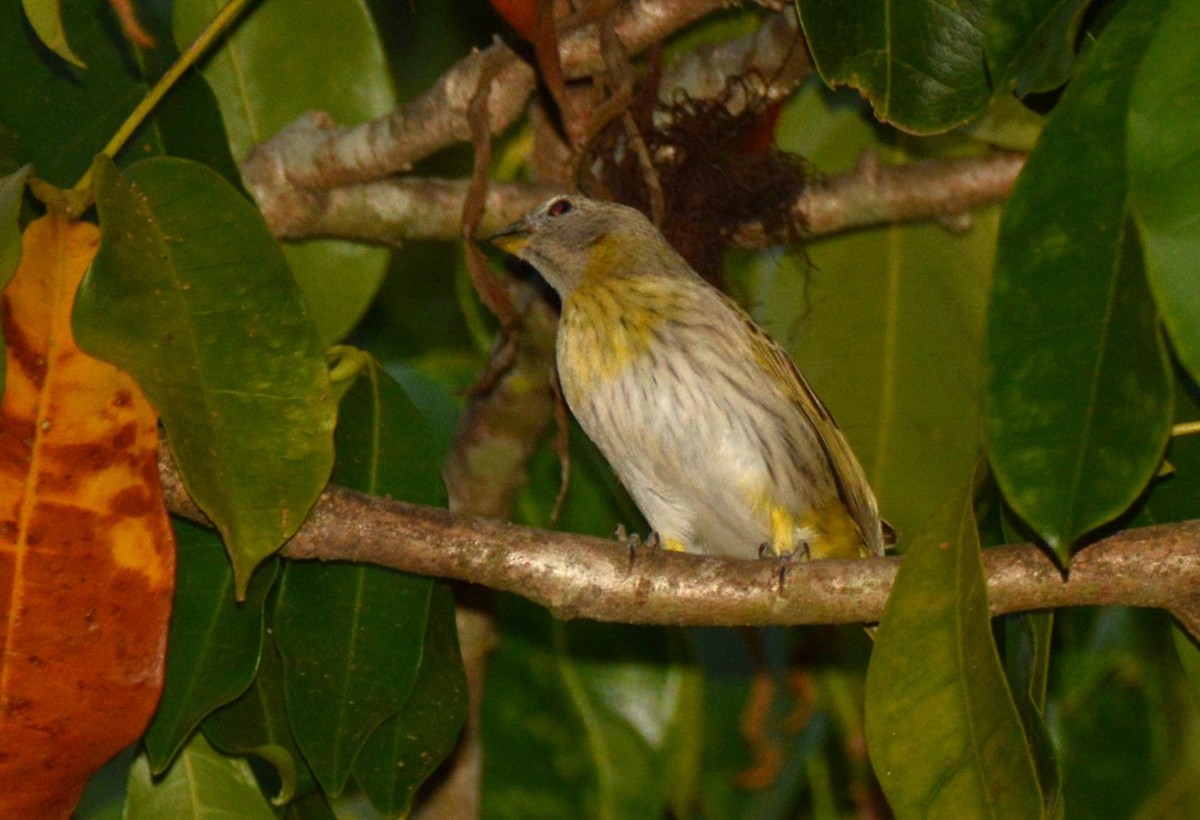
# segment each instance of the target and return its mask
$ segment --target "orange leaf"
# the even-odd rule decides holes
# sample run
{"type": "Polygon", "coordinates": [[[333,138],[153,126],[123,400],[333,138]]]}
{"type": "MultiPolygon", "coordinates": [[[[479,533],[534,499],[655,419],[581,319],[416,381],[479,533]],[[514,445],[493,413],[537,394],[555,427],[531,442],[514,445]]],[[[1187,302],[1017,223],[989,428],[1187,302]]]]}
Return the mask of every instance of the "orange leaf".
{"type": "Polygon", "coordinates": [[[502,18],[526,41],[532,41],[534,37],[535,24],[538,11],[538,0],[491,0],[492,5],[502,18]]]}
{"type": "Polygon", "coordinates": [[[69,314],[78,284],[99,247],[96,226],[50,213],[27,226],[19,268],[0,299],[7,350],[8,380],[0,411],[0,602],[0,666],[0,817],[68,817],[91,773],[142,734],[161,693],[166,638],[174,578],[174,549],[157,473],[157,418],[130,376],[82,352],[74,343],[69,314]]]}

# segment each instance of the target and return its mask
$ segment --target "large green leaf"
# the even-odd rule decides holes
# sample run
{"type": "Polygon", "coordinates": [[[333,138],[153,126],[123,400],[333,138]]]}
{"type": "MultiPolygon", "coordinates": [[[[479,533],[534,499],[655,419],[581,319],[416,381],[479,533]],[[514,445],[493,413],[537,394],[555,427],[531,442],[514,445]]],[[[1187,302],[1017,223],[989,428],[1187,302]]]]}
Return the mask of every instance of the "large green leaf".
{"type": "Polygon", "coordinates": [[[378,811],[388,816],[407,816],[415,791],[454,749],[467,712],[467,685],[457,638],[453,595],[446,586],[434,585],[421,665],[409,699],[401,711],[381,724],[365,742],[353,768],[354,779],[378,811]]]}
{"type": "MultiPolygon", "coordinates": [[[[997,219],[996,209],[978,211],[969,230],[954,233],[937,224],[897,225],[811,242],[802,253],[768,251],[747,260],[729,259],[729,278],[740,285],[738,296],[761,324],[785,346],[843,428],[878,497],[882,514],[899,530],[902,548],[978,460],[982,439],[983,326],[997,219]]],[[[863,115],[828,93],[812,88],[787,107],[781,117],[777,139],[782,148],[809,156],[822,171],[833,172],[853,164],[864,149],[879,152],[890,162],[911,159],[909,152],[886,148],[863,115]]]]}
{"type": "Polygon", "coordinates": [[[169,636],[165,684],[162,699],[144,738],[148,762],[156,775],[162,772],[205,715],[242,694],[253,680],[262,650],[264,622],[263,611],[266,597],[276,577],[275,564],[254,576],[243,603],[235,602],[233,573],[218,538],[211,531],[180,521],[174,522],[178,559],[177,582],[169,636]]]}
{"type": "Polygon", "coordinates": [[[284,661],[287,710],[298,745],[326,792],[339,795],[364,741],[383,721],[399,712],[411,695],[420,666],[433,582],[374,567],[293,562],[285,569],[275,613],[275,633],[284,661]]]}
{"type": "Polygon", "coordinates": [[[1051,90],[1063,84],[1068,79],[1076,61],[1076,42],[1082,18],[1091,0],[992,0],[983,23],[985,50],[993,87],[997,94],[1015,91],[1018,96],[1051,90]]]}
{"type": "MultiPolygon", "coordinates": [[[[425,634],[435,631],[430,618],[441,618],[436,634],[453,627],[453,611],[447,607],[432,608],[433,581],[376,567],[295,562],[288,564],[274,613],[275,633],[285,665],[285,687],[288,712],[296,740],[325,791],[338,795],[368,736],[409,704],[425,659],[425,634]]],[[[337,461],[332,480],[355,489],[425,503],[444,503],[445,495],[439,475],[440,453],[433,452],[432,437],[416,409],[400,387],[369,357],[343,348],[335,372],[359,368],[343,399],[337,433],[337,461]]],[[[427,671],[431,675],[462,675],[459,657],[442,653],[437,659],[450,667],[427,671]]],[[[430,717],[458,724],[463,713],[437,709],[435,700],[413,708],[431,710],[430,717]]],[[[432,739],[431,746],[445,753],[440,742],[432,739]]]]}
{"type": "Polygon", "coordinates": [[[1200,258],[1200,231],[1196,230],[1200,212],[1200,120],[1187,102],[1200,99],[1200,55],[1195,47],[1195,33],[1200,30],[1200,3],[1176,2],[1169,5],[1135,75],[1128,113],[1128,154],[1131,209],[1142,236],[1151,288],[1177,353],[1194,378],[1200,378],[1200,289],[1197,285],[1197,265],[1200,258]]]}
{"type": "Polygon", "coordinates": [[[1164,0],[1136,0],[1112,21],[1058,105],[1019,179],[1004,215],[997,252],[995,289],[989,311],[987,416],[990,458],[999,484],[1011,506],[1067,563],[1072,545],[1083,535],[1127,510],[1157,470],[1171,424],[1171,373],[1144,273],[1137,237],[1127,213],[1124,155],[1126,113],[1133,72],[1148,44],[1164,0]]]}
{"type": "MultiPolygon", "coordinates": [[[[259,143],[308,110],[326,111],[336,122],[353,125],[390,111],[396,103],[388,68],[366,3],[361,0],[291,0],[257,4],[202,69],[220,104],[234,157],[240,161],[259,143]]],[[[286,246],[289,261],[314,310],[322,340],[327,344],[345,335],[363,314],[382,280],[389,256],[386,250],[331,239],[286,246]]],[[[175,0],[175,39],[182,50],[223,4],[220,0],[175,0]]]]}
{"type": "Polygon", "coordinates": [[[252,569],[296,531],[327,480],[333,459],[332,437],[335,411],[325,363],[308,310],[261,215],[215,172],[185,160],[164,158],[141,161],[120,174],[109,162],[97,163],[96,181],[103,244],[75,302],[75,333],[82,347],[132,373],[160,413],[179,469],[190,494],[218,526],[233,560],[239,598],[245,591],[252,569]]]}
{"type": "Polygon", "coordinates": [[[822,0],[797,0],[801,21],[818,72],[829,86],[849,85],[860,90],[873,106],[877,118],[913,133],[938,133],[968,121],[982,110],[990,94],[984,69],[982,27],[987,0],[961,0],[952,4],[930,0],[845,0],[836,4],[822,0]]]}
{"type": "Polygon", "coordinates": [[[198,734],[181,753],[164,777],[157,779],[152,778],[146,757],[138,757],[130,771],[129,787],[124,817],[129,820],[171,818],[235,817],[244,820],[273,820],[274,815],[262,793],[248,764],[243,759],[227,757],[212,749],[203,736],[198,734]]]}
{"type": "Polygon", "coordinates": [[[1042,798],[1028,744],[991,633],[987,595],[973,510],[973,482],[965,481],[935,517],[934,526],[909,544],[879,628],[867,675],[866,738],[874,770],[897,817],[951,817],[1034,818],[1042,815],[1042,798]]]}

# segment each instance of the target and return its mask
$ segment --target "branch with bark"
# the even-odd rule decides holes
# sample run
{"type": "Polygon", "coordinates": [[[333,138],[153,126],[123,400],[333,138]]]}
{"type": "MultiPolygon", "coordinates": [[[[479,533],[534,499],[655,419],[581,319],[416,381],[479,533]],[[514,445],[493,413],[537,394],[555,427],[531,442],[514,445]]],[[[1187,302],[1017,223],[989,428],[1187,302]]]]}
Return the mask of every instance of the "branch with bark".
{"type": "MultiPolygon", "coordinates": [[[[535,529],[372,496],[332,486],[323,493],[300,531],[282,550],[290,559],[363,562],[432,577],[463,580],[520,595],[544,606],[559,617],[641,624],[749,626],[876,622],[880,619],[902,558],[826,560],[792,564],[781,581],[779,562],[716,558],[642,548],[632,553],[619,541],[535,529]]],[[[1190,590],[1200,589],[1200,520],[1122,531],[1078,552],[1066,577],[1044,550],[1029,544],[991,548],[982,553],[992,614],[1071,606],[1115,605],[1162,608],[1170,611],[1195,635],[1200,635],[1200,602],[1190,590]]],[[[168,455],[159,459],[165,497],[171,512],[203,524],[208,522],[187,494],[168,455]]]]}
{"type": "MultiPolygon", "coordinates": [[[[396,176],[435,151],[471,140],[468,112],[482,76],[493,76],[487,100],[491,132],[500,134],[523,114],[537,84],[534,69],[506,45],[499,43],[457,62],[429,91],[376,121],[350,127],[338,126],[325,114],[311,111],[262,144],[241,164],[243,178],[276,236],[287,239],[334,238],[397,246],[407,239],[457,240],[469,180],[396,176]]],[[[1002,152],[986,157],[884,166],[868,155],[854,171],[814,181],[792,206],[793,231],[768,237],[758,223],[747,224],[734,236],[739,245],[760,247],[783,236],[810,238],[883,224],[963,215],[978,206],[1005,199],[1024,161],[1021,154],[1002,152]]],[[[681,94],[696,99],[722,99],[731,77],[742,78],[725,103],[735,108],[749,93],[768,103],[786,98],[811,74],[812,67],[793,9],[775,13],[750,35],[697,48],[664,67],[658,79],[659,98],[666,104],[681,94]]],[[[569,80],[606,71],[601,45],[603,26],[609,24],[627,52],[634,55],[725,4],[704,1],[619,4],[609,19],[565,19],[560,44],[564,70],[569,80]]],[[[518,218],[561,189],[554,185],[491,183],[478,232],[485,235],[518,218]]]]}

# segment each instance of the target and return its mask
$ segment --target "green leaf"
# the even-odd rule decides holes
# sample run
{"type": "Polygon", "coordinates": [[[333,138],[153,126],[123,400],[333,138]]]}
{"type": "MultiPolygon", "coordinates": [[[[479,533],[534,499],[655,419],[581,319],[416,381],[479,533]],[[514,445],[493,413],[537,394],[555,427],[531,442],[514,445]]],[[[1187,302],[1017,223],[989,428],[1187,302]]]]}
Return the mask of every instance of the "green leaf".
{"type": "Polygon", "coordinates": [[[1094,820],[1193,817],[1200,809],[1196,787],[1196,748],[1200,730],[1194,697],[1187,692],[1171,637],[1171,619],[1161,611],[1117,608],[1060,610],[1056,615],[1058,638],[1051,688],[1056,690],[1055,707],[1048,711],[1063,770],[1064,799],[1071,816],[1094,820]],[[1158,802],[1160,811],[1148,810],[1158,802]],[[1178,800],[1191,805],[1170,805],[1178,800]]]}
{"type": "Polygon", "coordinates": [[[275,611],[275,633],[284,662],[287,711],[298,744],[326,793],[339,795],[361,746],[383,721],[399,712],[411,695],[421,661],[433,582],[374,567],[292,562],[286,566],[275,611]]]}
{"type": "MultiPolygon", "coordinates": [[[[287,567],[274,613],[275,633],[285,665],[285,685],[288,713],[297,741],[320,783],[329,794],[339,794],[366,738],[409,701],[421,669],[431,609],[433,581],[371,566],[291,562],[287,567]]],[[[431,446],[432,436],[406,393],[369,357],[341,347],[336,372],[357,368],[359,373],[343,396],[337,432],[337,460],[332,480],[353,489],[423,503],[444,503],[445,493],[439,474],[440,454],[431,446]]]]}
{"type": "Polygon", "coordinates": [[[296,797],[317,790],[315,781],[296,744],[286,712],[283,678],[283,663],[274,639],[269,637],[264,642],[261,659],[251,686],[240,697],[212,713],[202,724],[204,734],[211,743],[225,753],[236,755],[255,755],[269,762],[275,769],[281,784],[279,794],[273,799],[276,804],[288,803],[296,797]]]}
{"type": "Polygon", "coordinates": [[[72,45],[90,67],[84,72],[46,57],[45,51],[24,19],[20,0],[0,0],[0,93],[0,120],[18,136],[19,160],[36,165],[38,177],[61,187],[70,186],[88,169],[96,152],[101,149],[142,95],[142,89],[132,77],[126,61],[129,52],[105,0],[67,0],[62,11],[72,45]]]}
{"type": "Polygon", "coordinates": [[[234,817],[246,820],[273,820],[274,816],[245,760],[223,756],[212,748],[199,733],[184,749],[164,777],[156,780],[152,778],[149,764],[144,756],[139,756],[130,771],[129,788],[124,817],[128,820],[167,818],[234,817]]]}
{"type": "Polygon", "coordinates": [[[1076,61],[1076,43],[1081,22],[1090,0],[992,0],[983,23],[985,52],[995,94],[1006,94],[1013,91],[1021,97],[1033,92],[1045,92],[1061,86],[1070,76],[1076,61]]]}
{"type": "Polygon", "coordinates": [[[880,624],[867,675],[866,740],[874,769],[896,817],[958,817],[1031,818],[1042,816],[1042,798],[1026,738],[992,638],[985,582],[973,512],[973,482],[967,481],[952,495],[935,519],[937,526],[910,542],[880,624]]]}
{"type": "MultiPolygon", "coordinates": [[[[126,42],[108,0],[62,0],[62,18],[72,44],[89,66],[84,72],[48,56],[23,18],[18,0],[0,0],[0,115],[0,121],[18,138],[13,149],[17,159],[35,164],[38,177],[60,187],[70,186],[88,169],[93,159],[177,54],[168,43],[144,52],[126,42]]],[[[149,120],[117,155],[117,165],[167,152],[200,160],[225,173],[231,166],[218,108],[199,75],[189,72],[175,85],[149,120]]],[[[157,7],[138,6],[138,15],[149,31],[162,40],[162,26],[157,7]]]]}
{"type": "Polygon", "coordinates": [[[139,162],[120,174],[108,161],[97,164],[96,183],[103,245],[75,300],[74,329],[82,348],[131,372],[160,413],[180,472],[190,494],[219,528],[233,561],[238,595],[243,596],[253,569],[296,531],[327,480],[333,459],[332,436],[335,414],[325,363],[308,310],[261,215],[215,172],[185,160],[162,158],[139,162]]]}
{"type": "MultiPolygon", "coordinates": [[[[352,125],[380,116],[396,106],[389,71],[366,3],[360,0],[293,0],[257,4],[202,69],[220,104],[234,157],[241,160],[258,144],[307,111],[318,110],[328,113],[336,122],[352,125]]],[[[390,254],[385,250],[331,239],[286,246],[289,261],[312,306],[323,342],[329,344],[344,336],[364,313],[382,280],[390,254]]],[[[182,50],[223,4],[220,0],[178,0],[174,3],[175,39],[182,50]]]]}
{"type": "Polygon", "coordinates": [[[681,748],[680,737],[689,735],[699,694],[696,673],[681,665],[670,631],[640,627],[557,621],[540,608],[518,599],[506,597],[501,608],[503,634],[499,647],[489,660],[488,687],[483,716],[484,749],[504,749],[502,754],[484,754],[482,815],[539,818],[576,817],[610,818],[662,816],[673,801],[679,776],[687,776],[684,752],[697,753],[693,739],[691,750],[681,748]]]}
{"type": "Polygon", "coordinates": [[[434,585],[427,630],[423,641],[424,651],[411,695],[401,711],[381,724],[367,739],[353,767],[354,779],[376,809],[389,817],[407,815],[416,790],[454,749],[467,712],[467,685],[457,638],[454,600],[447,586],[434,585]]]}
{"type": "Polygon", "coordinates": [[[1200,5],[1178,1],[1168,6],[1135,74],[1128,112],[1128,155],[1131,210],[1142,236],[1150,285],[1175,350],[1193,378],[1200,378],[1200,289],[1196,285],[1196,261],[1200,256],[1200,233],[1196,227],[1200,206],[1200,125],[1186,101],[1200,99],[1200,58],[1194,46],[1194,35],[1200,28],[1200,5]]]}
{"type": "Polygon", "coordinates": [[[61,16],[60,0],[22,0],[22,5],[27,19],[43,44],[63,59],[79,68],[87,68],[84,62],[73,52],[67,39],[61,16]]]}
{"type": "Polygon", "coordinates": [[[1032,152],[1005,211],[997,250],[995,287],[989,311],[987,416],[990,459],[999,485],[1011,506],[1054,550],[1065,566],[1072,546],[1083,535],[1125,511],[1142,492],[1157,469],[1169,431],[1172,411],[1171,382],[1167,353],[1158,332],[1156,311],[1144,277],[1136,233],[1128,219],[1124,167],[1125,116],[1134,69],[1148,44],[1164,0],[1136,0],[1112,21],[1052,114],[1037,148],[1032,152]]]}
{"type": "Polygon", "coordinates": [[[821,0],[798,0],[797,4],[808,45],[821,78],[831,87],[849,85],[860,90],[871,104],[878,119],[913,133],[925,134],[943,132],[974,117],[982,110],[990,96],[983,64],[983,21],[987,0],[962,0],[953,4],[926,0],[848,0],[836,4],[821,0]]]}
{"type": "MultiPolygon", "coordinates": [[[[726,271],[739,299],[766,330],[786,348],[844,430],[878,498],[882,514],[900,533],[901,549],[977,462],[981,451],[984,318],[999,210],[977,210],[967,231],[951,232],[936,224],[896,225],[813,241],[801,253],[775,251],[729,258],[726,271]]],[[[824,173],[852,166],[865,149],[878,153],[882,162],[904,162],[916,156],[887,146],[864,114],[845,104],[844,96],[811,87],[783,110],[776,138],[781,148],[810,157],[824,173]]],[[[957,135],[943,139],[953,149],[971,148],[973,143],[957,135]]]]}
{"type": "Polygon", "coordinates": [[[1054,612],[1029,612],[1011,616],[1006,621],[1007,643],[1005,657],[1005,669],[1025,734],[1029,741],[1034,764],[1042,794],[1046,817],[1058,817],[1063,810],[1061,776],[1053,742],[1043,717],[1046,707],[1046,694],[1049,671],[1054,612]]]}
{"type": "Polygon", "coordinates": [[[152,772],[159,775],[205,716],[242,694],[253,681],[262,650],[264,602],[277,574],[275,563],[253,577],[245,601],[238,605],[233,595],[234,576],[219,539],[211,531],[177,520],[174,525],[178,559],[177,582],[169,636],[165,684],[161,701],[144,739],[152,772]]]}
{"type": "MultiPolygon", "coordinates": [[[[32,166],[27,165],[0,179],[0,290],[7,286],[19,264],[22,253],[22,238],[19,219],[24,198],[25,184],[32,171],[32,166]]],[[[0,393],[5,384],[6,360],[3,347],[3,335],[0,333],[0,393]]]]}
{"type": "Polygon", "coordinates": [[[333,350],[340,360],[334,370],[354,369],[354,378],[342,399],[336,436],[337,457],[331,480],[336,484],[376,495],[387,495],[410,502],[444,507],[448,496],[440,473],[445,451],[407,392],[369,355],[343,345],[333,350]]]}

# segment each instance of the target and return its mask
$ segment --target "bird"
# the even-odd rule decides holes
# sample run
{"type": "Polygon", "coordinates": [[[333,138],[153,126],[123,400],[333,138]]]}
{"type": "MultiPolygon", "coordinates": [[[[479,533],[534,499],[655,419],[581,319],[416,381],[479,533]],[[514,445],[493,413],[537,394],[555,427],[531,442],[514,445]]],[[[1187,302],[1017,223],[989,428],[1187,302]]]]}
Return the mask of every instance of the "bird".
{"type": "Polygon", "coordinates": [[[740,306],[697,274],[640,210],[573,194],[556,196],[489,238],[495,246],[533,267],[562,300],[555,347],[560,390],[581,428],[603,453],[665,549],[736,558],[855,558],[882,555],[893,531],[882,519],[866,475],[833,417],[785,351],[740,306]]]}

